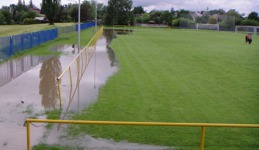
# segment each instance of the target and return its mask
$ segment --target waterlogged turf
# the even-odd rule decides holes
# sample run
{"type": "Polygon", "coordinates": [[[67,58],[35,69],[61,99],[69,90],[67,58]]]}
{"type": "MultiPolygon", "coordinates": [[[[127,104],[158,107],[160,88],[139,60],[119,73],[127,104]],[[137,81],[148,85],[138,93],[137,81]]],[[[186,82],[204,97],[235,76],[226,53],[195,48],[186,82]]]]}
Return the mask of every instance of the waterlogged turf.
{"type": "MultiPolygon", "coordinates": [[[[111,45],[119,62],[119,71],[112,77],[108,80],[106,85],[101,88],[99,95],[98,102],[87,108],[80,114],[73,119],[90,120],[134,121],[177,122],[217,123],[250,124],[259,124],[259,60],[259,36],[253,36],[253,41],[252,45],[245,44],[245,35],[229,32],[205,31],[169,29],[139,29],[128,35],[119,35],[113,40],[111,45]]],[[[156,127],[114,126],[79,125],[70,127],[70,133],[77,134],[83,132],[97,137],[112,138],[118,141],[125,141],[170,146],[176,146],[180,149],[199,149],[201,128],[197,127],[156,127]]],[[[206,128],[205,145],[205,149],[255,149],[259,147],[259,130],[247,128],[206,128]]]]}

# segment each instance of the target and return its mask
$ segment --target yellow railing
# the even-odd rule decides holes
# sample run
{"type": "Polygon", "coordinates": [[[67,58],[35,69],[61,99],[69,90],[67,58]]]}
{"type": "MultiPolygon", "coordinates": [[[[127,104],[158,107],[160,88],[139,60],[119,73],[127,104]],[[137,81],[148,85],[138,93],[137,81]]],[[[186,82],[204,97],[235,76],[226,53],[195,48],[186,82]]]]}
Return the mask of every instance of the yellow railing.
{"type": "Polygon", "coordinates": [[[45,119],[47,120],[39,119],[26,119],[27,141],[27,150],[30,150],[30,125],[32,122],[39,123],[52,123],[71,124],[87,124],[106,125],[122,125],[141,126],[176,126],[195,127],[201,127],[201,133],[200,146],[200,150],[204,150],[205,136],[205,128],[208,127],[226,127],[249,128],[259,128],[259,124],[225,124],[205,123],[183,123],[163,122],[132,122],[112,121],[97,121],[77,120],[51,120],[45,119]]]}
{"type": "Polygon", "coordinates": [[[99,29],[94,36],[90,41],[78,54],[68,66],[61,74],[57,79],[58,89],[58,94],[60,109],[62,106],[62,99],[61,80],[63,76],[67,73],[68,73],[69,79],[68,78],[69,82],[68,84],[70,85],[68,92],[69,94],[69,102],[70,102],[75,93],[76,89],[77,90],[79,82],[80,82],[81,78],[85,71],[88,65],[95,50],[95,44],[102,34],[103,30],[103,26],[99,28],[99,29]],[[73,78],[72,73],[72,72],[76,72],[77,74],[76,78],[73,78]],[[73,85],[76,84],[75,86],[73,85]],[[73,92],[74,90],[74,94],[73,92]]]}

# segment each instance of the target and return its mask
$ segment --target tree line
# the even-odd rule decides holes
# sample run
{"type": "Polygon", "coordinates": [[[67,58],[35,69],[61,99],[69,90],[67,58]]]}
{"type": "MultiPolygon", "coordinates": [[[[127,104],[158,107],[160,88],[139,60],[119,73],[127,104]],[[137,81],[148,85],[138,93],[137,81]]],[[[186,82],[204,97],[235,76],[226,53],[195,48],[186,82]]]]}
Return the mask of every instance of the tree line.
{"type": "MultiPolygon", "coordinates": [[[[192,24],[196,23],[213,24],[217,23],[223,26],[244,25],[259,26],[259,17],[257,12],[253,11],[246,17],[234,9],[231,9],[227,12],[222,9],[214,10],[209,10],[197,12],[193,12],[188,10],[180,9],[182,10],[174,10],[173,6],[170,10],[152,10],[151,12],[147,12],[140,6],[132,8],[133,3],[132,0],[109,0],[107,5],[100,3],[95,4],[95,0],[89,1],[85,0],[81,2],[81,7],[80,11],[81,15],[80,21],[83,22],[93,21],[95,17],[95,5],[97,5],[97,16],[98,22],[102,23],[106,25],[125,25],[148,24],[163,24],[171,26],[178,26],[181,24],[192,24]]],[[[25,5],[24,1],[19,0],[17,4],[13,4],[9,6],[3,6],[0,12],[0,24],[27,24],[40,23],[33,18],[38,17],[43,15],[40,14],[45,14],[45,17],[50,24],[54,24],[56,22],[78,22],[78,4],[72,4],[61,5],[61,0],[42,0],[41,7],[40,9],[36,9],[31,0],[29,5],[25,5]]]]}

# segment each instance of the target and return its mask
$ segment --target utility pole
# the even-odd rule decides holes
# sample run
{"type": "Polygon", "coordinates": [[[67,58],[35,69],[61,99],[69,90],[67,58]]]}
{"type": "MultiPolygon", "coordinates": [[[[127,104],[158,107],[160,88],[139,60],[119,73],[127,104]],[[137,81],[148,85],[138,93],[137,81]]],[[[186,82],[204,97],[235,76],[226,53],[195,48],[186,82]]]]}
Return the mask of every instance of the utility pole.
{"type": "Polygon", "coordinates": [[[80,46],[80,34],[81,30],[80,23],[81,25],[80,21],[80,17],[81,17],[80,13],[81,5],[80,7],[81,3],[80,5],[80,0],[79,0],[78,7],[78,53],[79,53],[81,49],[80,46]]]}
{"type": "Polygon", "coordinates": [[[95,2],[95,30],[97,33],[97,0],[95,2]]]}

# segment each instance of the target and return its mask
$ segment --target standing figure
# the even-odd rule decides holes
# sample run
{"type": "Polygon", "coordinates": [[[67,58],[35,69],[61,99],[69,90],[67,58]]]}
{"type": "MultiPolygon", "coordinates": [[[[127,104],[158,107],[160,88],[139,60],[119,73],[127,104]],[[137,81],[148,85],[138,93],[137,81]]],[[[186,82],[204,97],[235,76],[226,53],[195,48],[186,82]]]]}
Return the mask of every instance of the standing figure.
{"type": "Polygon", "coordinates": [[[251,44],[252,42],[252,34],[247,34],[245,38],[245,42],[251,44]]]}

